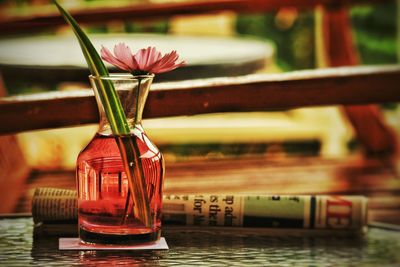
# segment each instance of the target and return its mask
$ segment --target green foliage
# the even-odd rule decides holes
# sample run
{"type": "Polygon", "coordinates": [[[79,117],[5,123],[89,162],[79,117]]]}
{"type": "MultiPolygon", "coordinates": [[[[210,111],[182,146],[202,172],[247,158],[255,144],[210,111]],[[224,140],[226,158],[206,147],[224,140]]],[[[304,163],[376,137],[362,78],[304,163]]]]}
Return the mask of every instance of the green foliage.
{"type": "Polygon", "coordinates": [[[261,15],[239,15],[236,26],[238,34],[252,35],[268,39],[276,43],[277,51],[277,58],[278,64],[282,69],[287,71],[297,69],[309,69],[315,67],[314,38],[314,17],[312,12],[305,12],[299,14],[292,25],[288,28],[283,29],[277,25],[276,18],[276,13],[269,13],[261,15]]]}
{"type": "Polygon", "coordinates": [[[132,22],[126,22],[125,25],[125,32],[136,33],[134,32],[154,33],[162,33],[164,34],[168,32],[168,22],[166,21],[155,21],[150,23],[132,22]]]}
{"type": "MultiPolygon", "coordinates": [[[[111,81],[107,81],[98,84],[99,92],[99,96],[102,102],[108,120],[113,133],[116,135],[129,134],[130,132],[128,123],[119,99],[111,81]]],[[[92,76],[109,76],[108,71],[93,45],[87,36],[72,16],[58,4],[57,0],[53,0],[54,5],[55,4],[66,21],[71,27],[78,40],[92,76]]]]}
{"type": "Polygon", "coordinates": [[[363,64],[384,64],[395,63],[397,62],[396,49],[396,3],[392,3],[369,6],[362,6],[351,8],[351,15],[355,38],[357,47],[363,64]]]}
{"type": "MultiPolygon", "coordinates": [[[[252,35],[271,40],[276,43],[278,64],[283,70],[288,71],[298,69],[306,69],[315,67],[315,60],[314,31],[315,25],[313,12],[304,12],[300,13],[291,27],[284,29],[280,28],[276,21],[277,12],[258,15],[239,15],[237,22],[237,31],[239,34],[252,35]]],[[[350,13],[353,27],[356,44],[363,64],[389,64],[397,62],[396,51],[396,2],[390,2],[392,3],[356,6],[350,9],[350,13]]]]}
{"type": "Polygon", "coordinates": [[[107,26],[105,25],[98,25],[94,26],[86,27],[86,31],[91,34],[99,34],[108,32],[107,26]]]}

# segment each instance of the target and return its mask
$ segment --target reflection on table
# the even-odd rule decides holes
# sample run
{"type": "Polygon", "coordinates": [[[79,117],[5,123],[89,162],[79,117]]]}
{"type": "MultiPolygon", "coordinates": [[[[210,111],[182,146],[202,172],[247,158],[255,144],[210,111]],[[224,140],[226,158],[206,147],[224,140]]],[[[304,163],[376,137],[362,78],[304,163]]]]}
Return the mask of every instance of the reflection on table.
{"type": "Polygon", "coordinates": [[[34,238],[32,234],[33,228],[32,217],[16,218],[0,219],[0,246],[2,262],[5,266],[25,266],[31,264],[35,265],[58,266],[83,265],[110,266],[118,264],[130,266],[253,266],[346,266],[354,265],[361,266],[394,266],[400,263],[398,252],[400,248],[400,232],[394,230],[372,229],[364,236],[343,236],[329,235],[317,236],[292,233],[291,235],[277,235],[268,231],[220,228],[190,228],[166,226],[163,231],[170,249],[166,251],[63,251],[58,251],[58,237],[50,237],[34,238]]]}

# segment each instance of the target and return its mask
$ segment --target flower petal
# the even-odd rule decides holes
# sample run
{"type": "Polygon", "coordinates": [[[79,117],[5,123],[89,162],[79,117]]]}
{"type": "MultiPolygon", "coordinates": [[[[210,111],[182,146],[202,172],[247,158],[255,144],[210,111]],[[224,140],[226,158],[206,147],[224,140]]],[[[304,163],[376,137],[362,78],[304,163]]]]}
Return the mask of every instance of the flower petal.
{"type": "Polygon", "coordinates": [[[155,74],[170,71],[186,64],[184,61],[177,63],[179,56],[175,50],[168,53],[163,56],[155,47],[148,47],[144,49],[140,49],[137,53],[133,55],[129,47],[124,43],[120,43],[114,46],[114,55],[106,48],[102,46],[101,53],[101,57],[106,61],[112,64],[121,69],[126,70],[130,72],[135,75],[142,73],[153,73],[155,74]]]}
{"type": "Polygon", "coordinates": [[[159,60],[152,65],[150,70],[148,71],[156,74],[161,73],[173,70],[181,66],[185,65],[185,64],[184,60],[178,63],[175,62],[179,59],[179,56],[175,50],[171,52],[166,54],[159,60]]]}
{"type": "Polygon", "coordinates": [[[130,67],[126,64],[125,63],[120,61],[118,58],[114,57],[110,51],[106,48],[103,46],[102,45],[101,54],[102,59],[111,64],[119,68],[124,70],[131,71],[130,67]]]}
{"type": "Polygon", "coordinates": [[[157,61],[161,58],[161,53],[157,51],[155,47],[149,47],[146,49],[140,49],[134,56],[138,65],[138,69],[144,71],[149,71],[149,67],[151,66],[157,61]]]}
{"type": "Polygon", "coordinates": [[[140,49],[134,56],[136,60],[138,65],[138,69],[140,70],[144,70],[145,67],[147,62],[147,58],[146,57],[147,53],[147,49],[143,49],[145,48],[141,49],[140,49]]]}
{"type": "Polygon", "coordinates": [[[150,52],[148,56],[148,59],[147,66],[150,66],[162,58],[162,56],[160,52],[155,49],[157,48],[153,47],[150,50],[150,52]]]}
{"type": "Polygon", "coordinates": [[[102,46],[101,51],[100,50],[102,59],[106,61],[111,64],[117,63],[118,61],[106,47],[102,46]]]}
{"type": "Polygon", "coordinates": [[[120,43],[114,46],[114,54],[116,58],[130,68],[130,70],[134,70],[135,69],[135,65],[132,59],[132,54],[130,48],[124,43],[120,43]]]}

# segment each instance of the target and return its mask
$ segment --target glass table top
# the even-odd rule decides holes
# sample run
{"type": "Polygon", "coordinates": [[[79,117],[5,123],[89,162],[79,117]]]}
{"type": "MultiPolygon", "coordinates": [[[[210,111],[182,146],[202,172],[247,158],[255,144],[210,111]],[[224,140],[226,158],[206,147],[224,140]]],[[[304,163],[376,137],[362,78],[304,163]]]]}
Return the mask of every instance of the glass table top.
{"type": "Polygon", "coordinates": [[[264,229],[224,228],[198,228],[179,226],[165,226],[162,230],[170,249],[166,251],[58,251],[58,237],[33,237],[33,223],[30,217],[22,218],[8,218],[0,219],[0,266],[27,266],[31,265],[56,266],[112,266],[116,265],[141,266],[398,266],[400,262],[400,231],[375,228],[370,228],[367,234],[363,236],[338,235],[333,232],[323,235],[303,234],[272,234],[264,229]]]}

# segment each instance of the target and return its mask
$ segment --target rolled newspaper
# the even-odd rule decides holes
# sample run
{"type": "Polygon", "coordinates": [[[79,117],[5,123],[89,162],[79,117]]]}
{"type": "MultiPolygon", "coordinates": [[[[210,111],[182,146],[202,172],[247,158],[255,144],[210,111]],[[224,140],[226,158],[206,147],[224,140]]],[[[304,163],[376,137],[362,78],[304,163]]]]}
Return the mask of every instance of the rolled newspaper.
{"type": "Polygon", "coordinates": [[[32,200],[32,216],[35,223],[45,222],[60,221],[77,221],[77,193],[75,190],[71,190],[54,188],[36,188],[32,200]]]}
{"type": "MultiPolygon", "coordinates": [[[[198,194],[200,195],[164,195],[163,200],[163,224],[210,226],[256,227],[275,228],[328,229],[340,230],[365,231],[367,224],[367,198],[360,196],[333,196],[321,195],[315,196],[301,195],[267,195],[255,196],[198,194]]],[[[34,194],[32,205],[32,214],[35,222],[77,221],[77,191],[71,190],[48,188],[37,188],[34,194]]]]}

